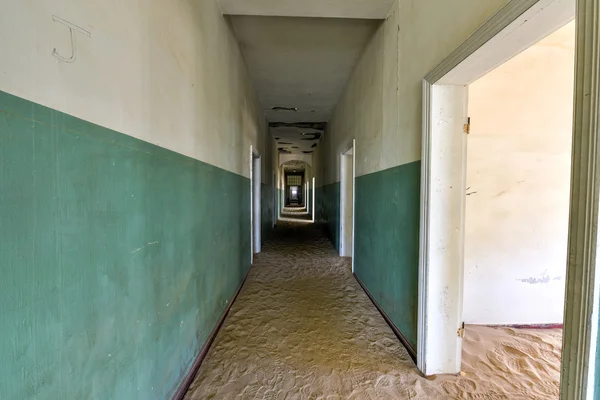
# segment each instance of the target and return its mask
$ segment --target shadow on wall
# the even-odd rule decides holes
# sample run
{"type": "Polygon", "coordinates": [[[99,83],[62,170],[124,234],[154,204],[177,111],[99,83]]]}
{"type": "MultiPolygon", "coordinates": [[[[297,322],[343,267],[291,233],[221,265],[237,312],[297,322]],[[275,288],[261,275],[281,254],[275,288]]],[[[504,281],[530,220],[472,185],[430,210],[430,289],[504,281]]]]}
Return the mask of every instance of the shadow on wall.
{"type": "Polygon", "coordinates": [[[333,184],[318,187],[316,195],[317,199],[317,208],[316,212],[317,218],[317,224],[322,228],[326,235],[333,245],[335,249],[339,251],[340,213],[340,183],[338,182],[333,184]]]}

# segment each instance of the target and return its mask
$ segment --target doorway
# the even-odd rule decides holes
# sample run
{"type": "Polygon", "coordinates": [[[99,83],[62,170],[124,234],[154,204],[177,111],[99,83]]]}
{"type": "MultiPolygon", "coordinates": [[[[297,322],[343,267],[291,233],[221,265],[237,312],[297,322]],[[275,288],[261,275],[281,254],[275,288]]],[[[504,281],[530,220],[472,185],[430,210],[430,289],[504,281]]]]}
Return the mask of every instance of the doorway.
{"type": "Polygon", "coordinates": [[[288,196],[289,200],[288,202],[289,204],[290,205],[298,206],[302,204],[301,203],[300,186],[289,186],[288,188],[289,192],[288,196]]]}
{"type": "Polygon", "coordinates": [[[589,119],[590,114],[597,115],[597,102],[590,97],[590,91],[597,93],[597,81],[590,77],[598,74],[596,53],[591,57],[598,29],[588,18],[595,3],[584,0],[534,0],[530,1],[511,1],[453,53],[426,76],[423,83],[423,137],[422,150],[420,259],[419,268],[418,367],[426,375],[459,372],[461,368],[462,338],[462,321],[466,176],[466,136],[470,129],[467,111],[468,99],[468,85],[574,19],[577,2],[577,48],[575,64],[575,108],[573,130],[572,172],[566,290],[561,385],[561,398],[583,398],[592,391],[594,376],[599,294],[596,282],[596,229],[589,230],[586,220],[598,202],[589,199],[595,191],[592,177],[596,176],[596,153],[587,149],[597,137],[597,127],[589,119]]]}
{"type": "Polygon", "coordinates": [[[340,159],[340,247],[339,251],[341,257],[353,257],[354,239],[354,209],[355,187],[355,171],[354,142],[351,148],[341,154],[340,159]]]}
{"type": "Polygon", "coordinates": [[[312,182],[312,222],[316,222],[316,185],[315,187],[316,180],[314,176],[313,175],[312,182]]]}
{"type": "Polygon", "coordinates": [[[277,172],[273,171],[272,181],[273,197],[272,202],[273,200],[272,211],[272,227],[275,227],[277,222],[278,213],[277,208],[278,210],[278,207],[277,184],[276,173],[277,172]]]}
{"type": "Polygon", "coordinates": [[[541,0],[532,6],[516,2],[502,10],[485,25],[495,26],[495,34],[482,27],[469,41],[459,48],[463,61],[452,65],[442,63],[427,76],[424,82],[424,128],[422,152],[422,202],[420,252],[419,283],[418,366],[427,375],[443,373],[457,373],[461,370],[463,314],[464,259],[466,183],[467,139],[470,128],[468,116],[468,85],[566,24],[574,18],[574,1],[549,1],[541,0]],[[513,21],[503,28],[496,25],[500,20],[513,21]]]}
{"type": "Polygon", "coordinates": [[[261,184],[262,186],[261,158],[259,154],[251,148],[251,226],[252,260],[254,255],[261,252],[262,239],[261,235],[261,184]]]}

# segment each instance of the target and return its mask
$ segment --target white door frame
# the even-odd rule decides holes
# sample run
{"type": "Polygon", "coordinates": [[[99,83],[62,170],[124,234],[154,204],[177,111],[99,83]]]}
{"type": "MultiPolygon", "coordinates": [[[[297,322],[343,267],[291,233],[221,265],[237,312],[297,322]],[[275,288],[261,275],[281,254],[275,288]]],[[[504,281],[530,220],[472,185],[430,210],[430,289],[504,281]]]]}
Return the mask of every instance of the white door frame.
{"type": "Polygon", "coordinates": [[[313,175],[312,182],[312,220],[311,222],[315,223],[316,209],[316,205],[315,201],[316,197],[316,187],[315,185],[316,181],[314,176],[313,175]]]}
{"type": "Polygon", "coordinates": [[[250,152],[250,195],[251,225],[251,262],[253,262],[254,254],[261,253],[261,203],[262,165],[262,159],[260,153],[251,145],[250,152]]]}
{"type": "Polygon", "coordinates": [[[276,227],[277,217],[277,209],[278,205],[277,192],[277,185],[276,172],[274,169],[273,171],[272,183],[273,187],[273,208],[272,219],[273,217],[272,223],[272,227],[276,227]]]}
{"type": "Polygon", "coordinates": [[[305,181],[306,189],[306,201],[305,199],[307,212],[308,213],[310,214],[310,179],[308,174],[306,174],[306,183],[305,181]]]}
{"type": "Polygon", "coordinates": [[[303,202],[307,211],[308,212],[309,212],[308,195],[308,180],[306,170],[303,177],[304,187],[304,191],[303,202]]]}
{"type": "Polygon", "coordinates": [[[354,272],[354,240],[355,194],[355,150],[355,140],[353,139],[351,145],[342,152],[340,154],[340,237],[340,256],[345,257],[352,257],[352,269],[354,272]],[[347,218],[345,210],[347,201],[351,201],[352,205],[351,225],[351,232],[350,245],[351,249],[347,249],[345,229],[346,229],[346,218],[347,218]],[[352,188],[351,199],[346,198],[347,180],[347,170],[345,169],[352,167],[352,174],[350,179],[352,180],[352,188]],[[348,164],[349,158],[351,156],[351,165],[348,164]]]}
{"type": "Polygon", "coordinates": [[[420,253],[419,268],[418,366],[425,375],[460,372],[462,341],[457,333],[462,324],[462,287],[464,236],[464,212],[466,148],[462,127],[466,120],[465,110],[468,99],[468,85],[568,22],[574,15],[577,3],[577,45],[571,195],[565,312],[561,385],[561,398],[570,400],[591,398],[594,375],[595,348],[598,320],[598,281],[595,268],[600,187],[600,139],[599,131],[600,108],[600,0],[512,0],[424,78],[423,89],[423,133],[422,152],[420,253]]]}
{"type": "Polygon", "coordinates": [[[283,209],[285,206],[285,171],[283,166],[280,166],[279,169],[280,180],[279,178],[280,191],[279,195],[278,218],[281,219],[282,217],[282,213],[283,209]]]}

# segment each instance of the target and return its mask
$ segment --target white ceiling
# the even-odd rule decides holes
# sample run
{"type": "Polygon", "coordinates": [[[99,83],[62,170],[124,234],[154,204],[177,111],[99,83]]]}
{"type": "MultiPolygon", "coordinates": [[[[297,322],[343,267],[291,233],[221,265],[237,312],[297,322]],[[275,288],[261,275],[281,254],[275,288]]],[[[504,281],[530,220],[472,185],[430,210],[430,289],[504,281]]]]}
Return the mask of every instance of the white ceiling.
{"type": "Polygon", "coordinates": [[[304,18],[280,17],[231,16],[232,25],[240,44],[257,93],[271,126],[271,133],[283,143],[279,146],[292,153],[312,152],[329,119],[362,52],[380,22],[376,20],[357,19],[304,18]],[[296,110],[272,110],[273,107],[291,108],[296,110]]]}
{"type": "Polygon", "coordinates": [[[395,0],[219,0],[219,4],[223,14],[240,15],[273,16],[304,17],[347,18],[380,19],[385,19],[390,10],[395,2],[395,0]]]}

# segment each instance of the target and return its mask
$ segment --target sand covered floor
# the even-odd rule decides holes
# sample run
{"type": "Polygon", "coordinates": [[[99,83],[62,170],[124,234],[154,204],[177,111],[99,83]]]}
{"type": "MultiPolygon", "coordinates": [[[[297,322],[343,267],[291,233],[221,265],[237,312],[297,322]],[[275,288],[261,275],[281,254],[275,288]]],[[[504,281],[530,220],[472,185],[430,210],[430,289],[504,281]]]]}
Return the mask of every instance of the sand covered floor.
{"type": "Polygon", "coordinates": [[[312,215],[308,212],[306,206],[299,206],[297,207],[284,207],[281,214],[282,218],[285,222],[290,222],[293,220],[301,220],[308,221],[312,219],[312,215]]]}
{"type": "Polygon", "coordinates": [[[561,330],[521,330],[506,328],[467,327],[465,340],[462,376],[448,376],[426,379],[421,376],[406,351],[351,274],[349,259],[340,258],[330,244],[313,225],[281,223],[258,257],[245,284],[187,394],[186,399],[508,399],[558,399],[561,330]]]}

